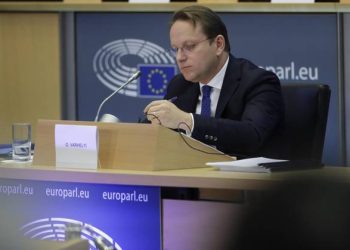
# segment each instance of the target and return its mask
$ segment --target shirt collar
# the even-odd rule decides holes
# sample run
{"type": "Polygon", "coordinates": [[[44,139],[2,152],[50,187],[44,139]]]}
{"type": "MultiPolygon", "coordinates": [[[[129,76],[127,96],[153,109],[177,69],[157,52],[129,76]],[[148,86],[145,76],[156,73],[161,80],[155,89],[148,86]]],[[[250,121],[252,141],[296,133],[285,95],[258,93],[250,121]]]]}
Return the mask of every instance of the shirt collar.
{"type": "MultiPolygon", "coordinates": [[[[224,65],[220,70],[206,85],[210,86],[216,89],[222,90],[221,89],[222,87],[225,74],[228,65],[229,59],[229,57],[228,57],[224,65]]],[[[200,89],[204,84],[203,83],[199,83],[200,85],[200,89]]]]}

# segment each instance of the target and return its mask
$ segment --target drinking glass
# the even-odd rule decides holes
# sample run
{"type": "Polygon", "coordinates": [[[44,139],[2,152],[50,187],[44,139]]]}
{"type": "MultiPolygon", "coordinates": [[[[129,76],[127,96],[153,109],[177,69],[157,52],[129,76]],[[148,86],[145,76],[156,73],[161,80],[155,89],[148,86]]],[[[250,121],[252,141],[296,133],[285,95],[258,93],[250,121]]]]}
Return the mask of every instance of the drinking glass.
{"type": "Polygon", "coordinates": [[[12,156],[13,160],[22,161],[29,161],[31,158],[31,124],[27,123],[14,123],[12,126],[12,156]]]}

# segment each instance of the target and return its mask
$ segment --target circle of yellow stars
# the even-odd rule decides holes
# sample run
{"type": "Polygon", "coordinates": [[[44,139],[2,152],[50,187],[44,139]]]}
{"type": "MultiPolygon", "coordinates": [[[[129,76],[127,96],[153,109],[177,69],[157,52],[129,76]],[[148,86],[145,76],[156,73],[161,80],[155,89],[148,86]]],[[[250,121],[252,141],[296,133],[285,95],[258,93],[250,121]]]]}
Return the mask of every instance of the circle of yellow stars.
{"type": "Polygon", "coordinates": [[[148,87],[151,91],[153,93],[158,94],[156,95],[163,94],[165,91],[167,86],[168,80],[166,79],[167,77],[163,70],[159,69],[154,69],[150,71],[150,72],[147,76],[147,81],[148,87]],[[154,74],[155,75],[158,74],[163,78],[163,84],[161,88],[159,89],[153,88],[155,87],[151,84],[151,80],[154,74]]]}

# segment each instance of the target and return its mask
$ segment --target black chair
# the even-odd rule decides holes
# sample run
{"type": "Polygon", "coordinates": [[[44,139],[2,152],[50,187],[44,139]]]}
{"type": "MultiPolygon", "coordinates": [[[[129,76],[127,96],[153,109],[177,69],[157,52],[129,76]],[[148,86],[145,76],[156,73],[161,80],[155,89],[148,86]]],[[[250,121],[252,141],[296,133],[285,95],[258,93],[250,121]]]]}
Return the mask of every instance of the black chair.
{"type": "Polygon", "coordinates": [[[277,158],[306,162],[312,162],[321,166],[327,122],[330,97],[330,89],[328,85],[322,84],[309,84],[302,83],[298,84],[288,84],[282,85],[282,93],[284,98],[285,108],[285,123],[283,128],[279,131],[278,135],[271,139],[271,143],[268,148],[266,156],[277,158]]]}

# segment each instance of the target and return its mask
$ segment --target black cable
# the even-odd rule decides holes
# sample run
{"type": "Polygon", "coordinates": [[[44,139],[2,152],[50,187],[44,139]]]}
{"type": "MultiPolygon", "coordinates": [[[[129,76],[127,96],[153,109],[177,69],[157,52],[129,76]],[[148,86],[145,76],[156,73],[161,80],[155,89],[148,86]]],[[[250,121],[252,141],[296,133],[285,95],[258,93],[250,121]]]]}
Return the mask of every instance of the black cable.
{"type": "Polygon", "coordinates": [[[226,155],[226,154],[222,152],[216,153],[218,152],[208,152],[197,148],[189,144],[185,138],[184,134],[181,131],[183,130],[179,127],[182,125],[184,125],[189,131],[191,130],[189,126],[189,125],[184,122],[181,122],[178,124],[177,131],[180,135],[182,139],[189,148],[190,146],[190,148],[195,150],[206,154],[217,155],[226,155]]]}
{"type": "Polygon", "coordinates": [[[154,114],[150,113],[144,113],[144,114],[147,118],[148,119],[147,115],[148,116],[152,116],[154,118],[150,120],[156,119],[158,119],[156,120],[160,123],[158,124],[161,125],[161,121],[160,121],[159,117],[154,114]]]}

